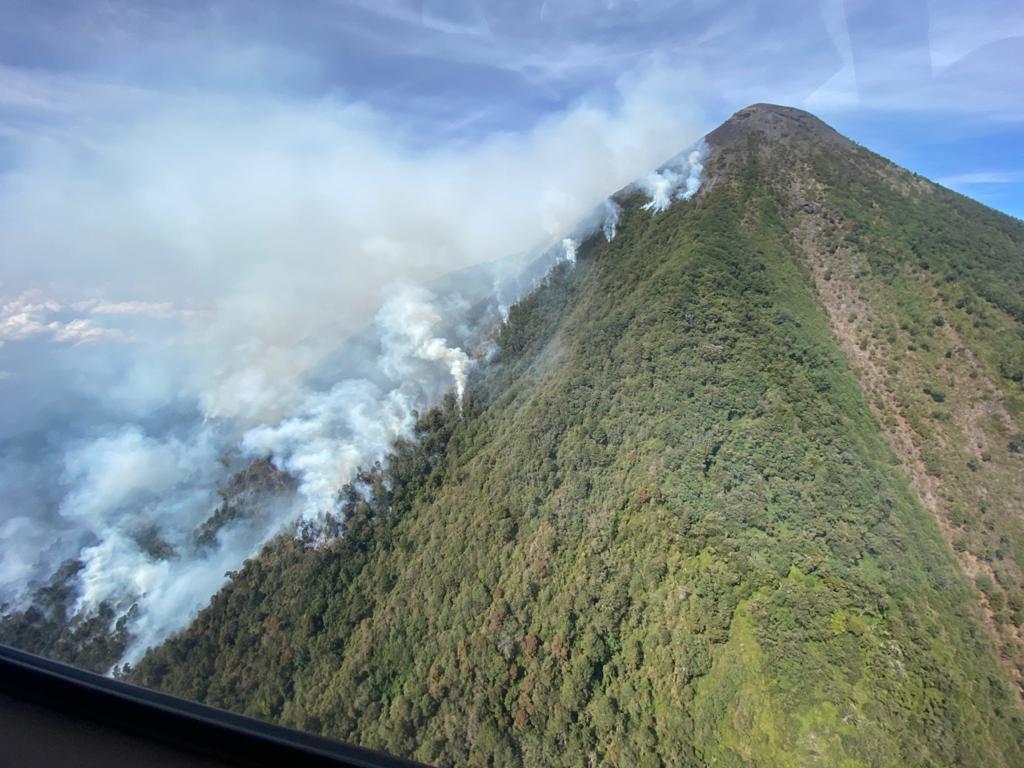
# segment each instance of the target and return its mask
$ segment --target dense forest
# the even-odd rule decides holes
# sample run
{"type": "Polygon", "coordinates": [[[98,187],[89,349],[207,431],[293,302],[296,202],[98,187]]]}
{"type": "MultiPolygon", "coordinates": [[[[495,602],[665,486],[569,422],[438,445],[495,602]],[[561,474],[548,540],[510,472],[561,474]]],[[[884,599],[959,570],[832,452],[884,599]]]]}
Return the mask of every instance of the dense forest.
{"type": "Polygon", "coordinates": [[[368,468],[341,494],[334,538],[308,531],[280,537],[238,571],[187,631],[147,654],[127,678],[175,694],[441,765],[1016,766],[1024,764],[1024,711],[1021,707],[1024,541],[1021,512],[1024,441],[1024,225],[940,188],[841,138],[806,113],[761,106],[742,111],[711,135],[703,189],[653,217],[636,191],[617,195],[624,211],[614,240],[593,236],[509,313],[493,360],[479,369],[460,405],[452,397],[420,418],[415,439],[398,443],[384,464],[368,468]]]}

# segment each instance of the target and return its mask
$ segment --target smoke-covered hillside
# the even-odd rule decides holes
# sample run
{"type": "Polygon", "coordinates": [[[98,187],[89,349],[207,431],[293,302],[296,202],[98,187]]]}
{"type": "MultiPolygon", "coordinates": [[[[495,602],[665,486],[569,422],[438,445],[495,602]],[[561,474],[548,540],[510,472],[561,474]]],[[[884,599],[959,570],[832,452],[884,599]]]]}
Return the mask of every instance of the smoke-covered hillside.
{"type": "Polygon", "coordinates": [[[1024,726],[1019,689],[1024,619],[1024,531],[1021,527],[1024,225],[912,175],[846,140],[805,112],[760,105],[741,111],[707,138],[700,191],[687,201],[663,193],[665,183],[688,190],[689,171],[661,174],[615,196],[614,218],[563,244],[561,263],[509,312],[484,363],[393,445],[385,463],[367,466],[343,489],[333,538],[312,530],[277,538],[240,569],[185,632],[145,655],[128,675],[138,682],[198,700],[443,765],[1021,765],[1024,726]]]}
{"type": "MultiPolygon", "coordinates": [[[[429,238],[422,228],[440,190],[453,201],[473,179],[457,183],[459,159],[404,164],[427,198],[387,217],[385,243],[376,218],[357,221],[342,201],[313,197],[311,205],[335,204],[344,224],[335,232],[338,264],[322,264],[317,253],[299,253],[291,269],[286,249],[241,273],[241,285],[222,286],[211,307],[184,309],[172,303],[73,301],[26,293],[0,308],[0,355],[12,353],[11,401],[0,409],[0,487],[3,491],[0,641],[104,671],[139,658],[146,649],[186,625],[235,570],[278,532],[329,525],[342,487],[354,481],[359,468],[383,460],[395,439],[412,437],[417,415],[439,402],[450,388],[460,402],[470,373],[493,353],[494,338],[512,303],[536,287],[556,264],[574,262],[578,241],[595,233],[614,238],[619,208],[601,189],[589,211],[582,203],[596,179],[618,177],[613,140],[601,140],[607,168],[570,173],[548,189],[559,200],[538,203],[536,215],[522,214],[537,202],[524,193],[515,206],[455,206],[433,221],[429,238]],[[374,257],[382,248],[398,273],[385,277],[374,257]],[[527,242],[530,247],[515,255],[473,263],[527,242]],[[429,278],[431,271],[468,262],[475,265],[429,278]],[[38,344],[70,343],[57,353],[38,344]],[[43,402],[32,402],[35,383],[43,402]]],[[[697,191],[702,148],[684,152],[632,184],[659,207],[697,191]]],[[[520,155],[545,154],[564,139],[553,126],[520,155]]],[[[343,180],[311,168],[305,194],[316,179],[344,189],[343,180]]],[[[631,168],[650,152],[629,147],[621,158],[631,168]]],[[[6,236],[28,248],[32,235],[15,226],[6,236]]],[[[291,173],[307,159],[271,158],[291,173]]],[[[495,167],[502,168],[517,151],[506,145],[495,167]]],[[[385,147],[373,145],[383,164],[385,147]]]]}

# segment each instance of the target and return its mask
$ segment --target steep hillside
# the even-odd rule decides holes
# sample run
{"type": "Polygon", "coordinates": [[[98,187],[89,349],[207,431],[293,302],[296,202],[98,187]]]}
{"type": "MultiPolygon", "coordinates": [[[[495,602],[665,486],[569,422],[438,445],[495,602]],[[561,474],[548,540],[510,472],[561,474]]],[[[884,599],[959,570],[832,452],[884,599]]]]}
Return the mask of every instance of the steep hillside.
{"type": "Polygon", "coordinates": [[[1020,669],[1021,577],[1021,310],[1024,226],[931,185],[852,144],[806,113],[761,105],[742,111],[707,138],[712,149],[701,194],[652,217],[638,192],[619,193],[623,211],[616,238],[583,241],[575,268],[562,264],[540,289],[512,309],[495,358],[473,382],[460,411],[452,399],[422,419],[417,442],[399,444],[386,468],[374,467],[343,497],[344,533],[328,543],[284,536],[246,564],[185,633],[148,654],[129,676],[141,684],[442,765],[705,765],[728,766],[1021,765],[1024,719],[1010,676],[1020,669]]]}

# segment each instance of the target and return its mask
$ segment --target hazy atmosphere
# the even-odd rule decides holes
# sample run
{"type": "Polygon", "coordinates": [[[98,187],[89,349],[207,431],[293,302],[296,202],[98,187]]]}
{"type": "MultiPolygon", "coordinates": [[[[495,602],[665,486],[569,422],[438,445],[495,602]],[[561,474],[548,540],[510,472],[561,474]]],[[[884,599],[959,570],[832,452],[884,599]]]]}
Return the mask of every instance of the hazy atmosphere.
{"type": "Polygon", "coordinates": [[[579,225],[615,235],[614,191],[636,180],[655,214],[700,184],[701,135],[749,102],[777,102],[812,110],[846,134],[922,174],[1014,216],[1024,215],[1024,69],[1024,11],[1019,3],[889,2],[526,2],[105,3],[87,9],[79,3],[1,1],[0,88],[0,588],[3,601],[15,606],[67,559],[81,559],[77,609],[137,604],[128,659],[185,624],[243,561],[286,524],[325,513],[358,467],[379,459],[449,387],[459,393],[489,343],[485,330],[524,289],[506,281],[508,259],[574,260],[579,225]],[[268,456],[297,481],[297,492],[255,525],[222,527],[212,545],[196,546],[193,534],[219,504],[218,488],[248,462],[268,456]],[[470,291],[445,275],[492,263],[470,291]],[[650,174],[681,153],[672,167],[650,174]]]}

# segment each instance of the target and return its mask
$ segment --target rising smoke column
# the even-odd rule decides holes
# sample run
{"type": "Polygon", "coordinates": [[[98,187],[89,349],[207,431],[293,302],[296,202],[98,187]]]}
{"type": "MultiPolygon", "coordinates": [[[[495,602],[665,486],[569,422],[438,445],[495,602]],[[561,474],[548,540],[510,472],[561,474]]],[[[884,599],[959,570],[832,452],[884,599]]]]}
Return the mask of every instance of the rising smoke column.
{"type": "MultiPolygon", "coordinates": [[[[460,347],[450,345],[443,336],[444,319],[437,298],[424,288],[402,287],[379,310],[372,325],[380,337],[376,382],[365,378],[340,381],[325,392],[312,393],[296,414],[276,424],[259,426],[246,432],[241,441],[243,452],[252,458],[270,454],[277,466],[298,479],[302,518],[313,520],[324,513],[334,511],[336,494],[343,485],[351,481],[360,467],[383,459],[397,437],[411,437],[416,414],[436,402],[445,391],[453,388],[460,405],[472,361],[460,347]]],[[[466,309],[456,301],[445,305],[455,316],[466,309]]]]}
{"type": "MultiPolygon", "coordinates": [[[[225,575],[275,535],[300,519],[313,520],[336,507],[336,493],[361,467],[384,458],[397,437],[411,435],[416,415],[452,389],[461,404],[472,362],[465,318],[470,303],[435,295],[419,287],[381,292],[382,276],[401,267],[407,251],[426,261],[449,250],[464,254],[510,241],[462,210],[472,197],[445,206],[445,215],[467,223],[463,238],[448,238],[433,209],[419,210],[413,202],[432,195],[411,195],[398,206],[389,198],[380,215],[395,228],[396,210],[409,211],[387,238],[359,228],[376,213],[355,207],[336,213],[331,200],[308,195],[295,205],[304,213],[328,210],[344,217],[344,231],[317,224],[302,244],[315,247],[316,257],[277,261],[266,251],[253,260],[259,269],[239,272],[241,262],[217,261],[232,290],[194,312],[172,302],[124,297],[32,302],[49,314],[68,307],[102,324],[144,313],[187,325],[185,340],[160,337],[117,345],[118,367],[93,333],[94,359],[75,374],[78,381],[106,380],[104,409],[81,435],[65,436],[57,449],[60,498],[47,522],[5,517],[1,528],[24,541],[46,540],[45,524],[58,544],[35,563],[20,560],[5,570],[19,584],[68,557],[82,559],[77,609],[86,615],[106,601],[121,613],[136,605],[129,628],[134,640],[124,659],[129,661],[185,624],[225,582],[225,575]],[[257,519],[237,520],[219,529],[209,547],[196,546],[194,531],[219,505],[218,488],[247,462],[268,457],[298,483],[295,502],[278,504],[257,519]],[[354,371],[315,385],[309,381],[327,348],[353,330],[350,320],[381,293],[387,296],[370,326],[379,348],[354,371]],[[336,278],[364,260],[380,262],[375,272],[342,281],[336,278]],[[144,544],[147,537],[172,554],[158,555],[144,544]],[[338,250],[353,252],[349,261],[336,262],[338,250]],[[347,308],[350,313],[337,324],[334,317],[347,308]],[[307,338],[321,343],[307,350],[307,338]],[[425,249],[424,234],[434,238],[425,249]]],[[[574,265],[581,242],[596,232],[615,238],[621,209],[612,199],[599,204],[584,224],[566,233],[568,214],[586,198],[581,194],[553,194],[558,215],[544,218],[539,272],[493,272],[495,309],[488,318],[496,322],[560,260],[574,265]]],[[[191,180],[171,174],[169,184],[159,184],[162,222],[168,209],[183,218],[166,232],[191,232],[185,251],[210,240],[220,253],[230,251],[232,233],[203,229],[207,222],[242,222],[263,202],[256,193],[215,196],[213,208],[221,213],[189,227],[192,205],[182,198],[167,209],[165,190],[190,189],[191,180]]],[[[388,190],[423,187],[422,178],[453,178],[441,168],[409,169],[381,163],[388,190]]],[[[337,190],[337,176],[315,167],[284,164],[284,180],[294,187],[301,181],[316,190],[337,190]]],[[[275,200],[267,236],[254,239],[292,248],[298,231],[275,200]]],[[[71,346],[92,327],[60,320],[79,335],[50,334],[71,346]]],[[[466,163],[467,188],[477,189],[476,163],[466,163]]],[[[509,232],[522,232],[532,213],[509,222],[509,232]]],[[[123,217],[138,222],[154,212],[148,210],[123,217]]],[[[497,148],[492,165],[508,154],[506,146],[497,148]]],[[[504,197],[492,206],[506,218],[504,197]]],[[[115,231],[101,211],[102,231],[115,231]]],[[[127,244],[112,239],[107,252],[127,244]]],[[[230,166],[216,178],[230,180],[230,166]]],[[[9,199],[33,199],[10,191],[9,199]]],[[[105,199],[99,181],[95,199],[105,199]]],[[[362,187],[354,202],[367,198],[362,187]]]]}
{"type": "MultiPolygon", "coordinates": [[[[384,459],[398,437],[412,437],[417,414],[434,404],[450,389],[461,402],[472,360],[457,342],[448,341],[471,331],[464,321],[469,304],[454,297],[440,297],[420,287],[395,289],[372,320],[364,341],[374,352],[357,351],[348,363],[353,374],[324,389],[310,389],[284,418],[238,431],[229,420],[211,418],[167,432],[155,425],[128,424],[68,443],[56,475],[63,489],[56,522],[69,546],[58,558],[74,557],[83,563],[75,578],[79,596],[72,613],[86,617],[106,603],[120,616],[134,606],[129,627],[133,639],[122,661],[134,662],[145,650],[185,624],[225,582],[225,575],[277,533],[300,520],[316,521],[337,509],[337,493],[363,467],[384,459]],[[217,492],[229,474],[269,455],[276,467],[296,479],[296,495],[269,500],[256,515],[247,515],[217,528],[210,542],[200,543],[195,534],[222,501],[217,492]],[[235,455],[228,468],[221,461],[235,455]]],[[[5,532],[18,533],[29,544],[38,538],[31,520],[16,518],[2,527],[5,532]]],[[[34,567],[32,563],[4,561],[11,578],[23,578],[34,567]]]]}
{"type": "Polygon", "coordinates": [[[644,205],[642,209],[651,211],[653,215],[665,211],[674,200],[688,200],[699,190],[703,171],[703,161],[709,149],[703,139],[697,146],[681,153],[657,170],[637,182],[637,186],[649,196],[649,202],[644,205]]]}
{"type": "Polygon", "coordinates": [[[561,244],[562,248],[562,254],[559,260],[567,262],[574,267],[577,259],[577,251],[579,243],[576,239],[569,237],[563,239],[561,244]]]}
{"type": "MultiPolygon", "coordinates": [[[[385,351],[381,358],[381,367],[388,374],[404,380],[417,370],[419,362],[433,363],[438,362],[446,366],[454,384],[457,401],[461,403],[464,393],[471,360],[461,348],[449,345],[447,340],[437,334],[442,322],[440,311],[432,301],[431,295],[423,288],[407,287],[402,289],[384,304],[377,316],[377,323],[385,330],[383,335],[385,351]]],[[[467,308],[463,305],[455,308],[464,313],[467,308]]]]}
{"type": "Polygon", "coordinates": [[[618,223],[621,215],[621,208],[613,199],[609,198],[603,204],[603,214],[602,231],[607,242],[609,242],[614,239],[617,232],[618,223]]]}

